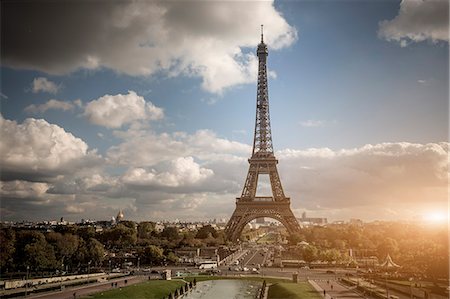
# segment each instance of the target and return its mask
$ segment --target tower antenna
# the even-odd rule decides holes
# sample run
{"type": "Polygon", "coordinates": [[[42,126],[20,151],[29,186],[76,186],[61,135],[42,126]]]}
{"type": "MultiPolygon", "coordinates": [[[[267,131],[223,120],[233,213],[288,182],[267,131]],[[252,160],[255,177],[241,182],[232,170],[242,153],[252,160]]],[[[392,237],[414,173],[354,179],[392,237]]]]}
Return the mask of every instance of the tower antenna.
{"type": "Polygon", "coordinates": [[[263,25],[261,25],[261,43],[263,43],[263,25]]]}

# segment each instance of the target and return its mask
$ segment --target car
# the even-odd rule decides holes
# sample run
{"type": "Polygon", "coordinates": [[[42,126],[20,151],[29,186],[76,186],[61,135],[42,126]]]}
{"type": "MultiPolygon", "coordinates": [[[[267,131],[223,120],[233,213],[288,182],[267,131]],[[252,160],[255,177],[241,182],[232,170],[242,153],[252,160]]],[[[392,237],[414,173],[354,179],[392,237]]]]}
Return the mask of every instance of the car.
{"type": "Polygon", "coordinates": [[[331,270],[327,270],[326,273],[329,274],[335,274],[335,271],[331,270]]]}

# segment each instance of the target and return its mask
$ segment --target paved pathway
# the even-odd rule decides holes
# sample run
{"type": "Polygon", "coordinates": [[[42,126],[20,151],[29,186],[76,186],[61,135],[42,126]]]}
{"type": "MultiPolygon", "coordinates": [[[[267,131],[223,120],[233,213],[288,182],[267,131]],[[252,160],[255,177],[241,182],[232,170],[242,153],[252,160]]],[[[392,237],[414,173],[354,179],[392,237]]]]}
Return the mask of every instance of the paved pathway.
{"type": "Polygon", "coordinates": [[[340,299],[361,298],[365,298],[352,290],[338,283],[334,280],[327,280],[329,281],[321,280],[313,280],[309,282],[316,288],[319,293],[327,299],[340,299]],[[324,292],[325,289],[325,294],[324,292]]]}

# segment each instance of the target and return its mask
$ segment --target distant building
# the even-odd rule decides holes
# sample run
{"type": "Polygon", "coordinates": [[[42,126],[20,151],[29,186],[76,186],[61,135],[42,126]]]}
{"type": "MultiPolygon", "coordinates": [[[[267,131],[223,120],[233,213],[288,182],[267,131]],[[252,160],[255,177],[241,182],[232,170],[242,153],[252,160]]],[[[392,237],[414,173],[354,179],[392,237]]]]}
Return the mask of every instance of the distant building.
{"type": "Polygon", "coordinates": [[[349,224],[354,225],[361,226],[363,225],[363,221],[360,219],[352,218],[351,220],[350,218],[349,224]]]}
{"type": "Polygon", "coordinates": [[[118,215],[117,213],[116,219],[115,219],[117,223],[123,220],[124,216],[123,212],[121,211],[123,210],[119,210],[118,215]]]}
{"type": "Polygon", "coordinates": [[[328,223],[327,218],[320,218],[306,217],[306,212],[302,212],[302,217],[298,219],[299,222],[305,225],[325,225],[328,223]]]}

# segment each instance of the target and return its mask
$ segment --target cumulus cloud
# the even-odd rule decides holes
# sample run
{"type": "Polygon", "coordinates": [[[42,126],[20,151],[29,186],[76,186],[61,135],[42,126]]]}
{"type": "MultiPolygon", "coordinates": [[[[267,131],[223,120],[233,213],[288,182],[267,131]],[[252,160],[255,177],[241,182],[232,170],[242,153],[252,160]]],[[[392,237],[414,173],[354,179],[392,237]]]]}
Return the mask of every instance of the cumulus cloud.
{"type": "Polygon", "coordinates": [[[278,152],[280,171],[286,190],[292,198],[293,205],[297,208],[301,207],[312,210],[325,209],[346,209],[371,206],[379,211],[390,206],[408,205],[413,206],[421,202],[446,204],[448,181],[447,183],[448,168],[447,163],[448,143],[413,144],[409,143],[383,143],[374,145],[367,145],[359,148],[334,151],[329,149],[285,150],[278,152]]]}
{"type": "Polygon", "coordinates": [[[42,119],[27,118],[21,125],[14,121],[8,120],[0,116],[0,132],[2,137],[0,141],[0,164],[2,180],[20,179],[33,181],[56,176],[60,174],[73,172],[76,169],[80,169],[89,165],[94,165],[98,162],[99,157],[94,150],[88,150],[88,145],[82,140],[74,136],[57,125],[51,124],[42,119]]]}
{"type": "Polygon", "coordinates": [[[44,92],[55,94],[59,91],[60,87],[60,86],[44,77],[38,77],[33,80],[32,87],[32,91],[33,93],[44,92]]]}
{"type": "Polygon", "coordinates": [[[126,131],[115,131],[116,137],[123,138],[123,142],[110,148],[107,153],[108,161],[113,164],[128,166],[144,167],[152,166],[165,161],[173,160],[180,157],[193,156],[203,160],[222,160],[235,155],[249,155],[251,151],[251,147],[246,144],[218,137],[215,133],[209,130],[199,130],[193,134],[189,134],[182,132],[156,134],[155,132],[144,130],[135,130],[132,128],[126,131]]]}
{"type": "Polygon", "coordinates": [[[4,13],[1,51],[3,64],[13,67],[38,70],[53,74],[65,74],[81,68],[92,69],[107,68],[130,75],[151,75],[161,71],[169,76],[187,75],[202,78],[202,88],[213,93],[220,93],[225,88],[238,84],[256,81],[257,60],[254,53],[249,51],[249,47],[254,48],[259,41],[259,31],[261,20],[265,22],[265,40],[272,49],[280,49],[291,45],[297,38],[297,32],[274,7],[273,1],[228,2],[220,1],[203,1],[186,3],[181,1],[146,1],[118,2],[114,1],[106,3],[44,2],[32,2],[8,3],[3,7],[4,13]]]}
{"type": "Polygon", "coordinates": [[[30,106],[25,107],[24,111],[30,114],[37,114],[46,112],[48,110],[60,110],[64,111],[73,110],[75,106],[74,105],[73,103],[54,99],[49,99],[46,103],[38,105],[34,104],[28,105],[30,106]]]}
{"type": "Polygon", "coordinates": [[[435,43],[439,41],[449,41],[449,2],[446,0],[403,0],[400,4],[399,14],[393,20],[385,20],[380,22],[378,34],[380,37],[389,41],[398,41],[402,47],[406,46],[411,42],[419,42],[429,40],[435,43]]]}
{"type": "Polygon", "coordinates": [[[170,187],[175,187],[196,184],[213,175],[213,171],[210,169],[204,168],[197,164],[192,157],[181,157],[171,162],[167,170],[159,173],[157,173],[153,170],[149,172],[142,168],[134,168],[129,170],[123,177],[123,181],[128,184],[135,185],[158,185],[170,187]]]}
{"type": "Polygon", "coordinates": [[[150,102],[146,102],[144,98],[138,95],[133,91],[129,91],[128,94],[105,95],[96,100],[87,103],[84,114],[90,122],[102,126],[109,128],[118,128],[139,120],[157,120],[163,118],[164,114],[162,109],[154,105],[150,102]]]}

